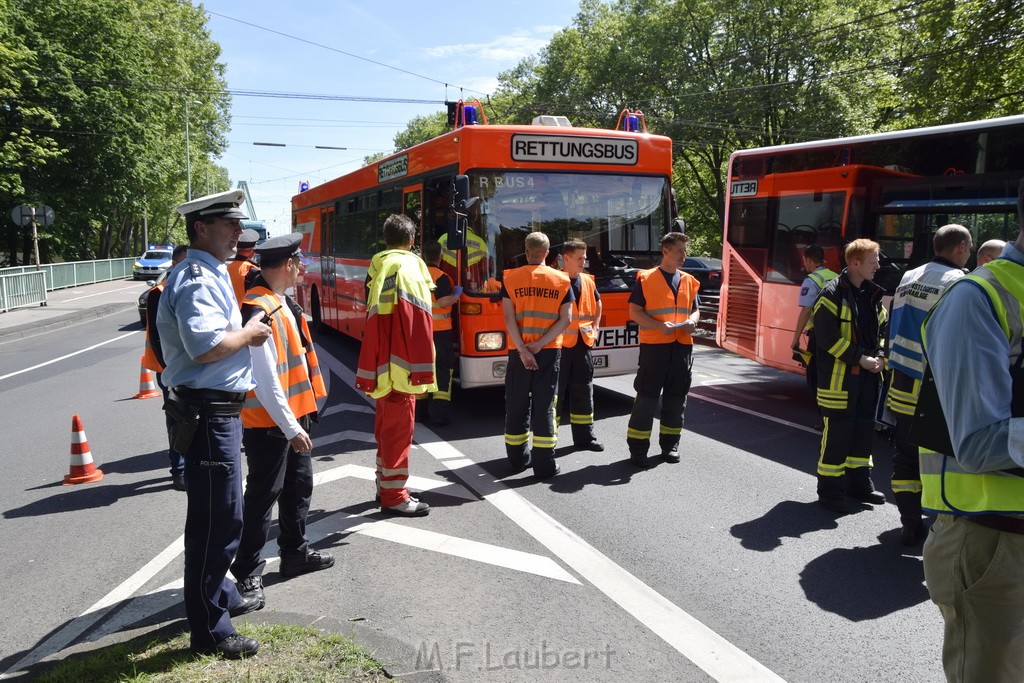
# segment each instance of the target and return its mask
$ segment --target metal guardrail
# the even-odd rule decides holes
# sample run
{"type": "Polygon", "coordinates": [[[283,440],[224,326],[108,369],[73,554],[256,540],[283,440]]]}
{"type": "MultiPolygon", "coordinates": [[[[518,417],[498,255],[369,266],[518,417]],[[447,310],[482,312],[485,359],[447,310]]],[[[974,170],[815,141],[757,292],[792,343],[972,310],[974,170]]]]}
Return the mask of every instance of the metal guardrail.
{"type": "Polygon", "coordinates": [[[45,264],[38,269],[33,265],[12,267],[0,269],[0,312],[19,307],[46,303],[46,292],[66,288],[95,283],[127,278],[133,275],[132,267],[137,258],[114,259],[45,264]]]}
{"type": "Polygon", "coordinates": [[[26,273],[0,274],[0,312],[7,311],[15,308],[38,304],[46,305],[46,271],[32,271],[26,273]]]}

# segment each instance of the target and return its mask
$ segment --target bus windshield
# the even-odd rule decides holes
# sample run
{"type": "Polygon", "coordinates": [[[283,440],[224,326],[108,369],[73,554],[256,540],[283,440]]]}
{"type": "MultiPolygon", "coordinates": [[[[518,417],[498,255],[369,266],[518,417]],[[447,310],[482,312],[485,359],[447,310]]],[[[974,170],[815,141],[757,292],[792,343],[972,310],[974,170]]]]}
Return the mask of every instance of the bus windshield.
{"type": "Polygon", "coordinates": [[[584,174],[574,173],[494,172],[470,173],[471,192],[481,200],[470,209],[466,287],[470,291],[495,291],[495,285],[502,280],[504,270],[525,265],[524,245],[527,234],[534,231],[544,232],[551,241],[551,260],[556,258],[562,244],[569,239],[580,239],[587,243],[588,272],[592,273],[603,291],[631,289],[636,268],[652,266],[655,251],[660,255],[660,239],[667,225],[668,180],[664,177],[584,174]]]}

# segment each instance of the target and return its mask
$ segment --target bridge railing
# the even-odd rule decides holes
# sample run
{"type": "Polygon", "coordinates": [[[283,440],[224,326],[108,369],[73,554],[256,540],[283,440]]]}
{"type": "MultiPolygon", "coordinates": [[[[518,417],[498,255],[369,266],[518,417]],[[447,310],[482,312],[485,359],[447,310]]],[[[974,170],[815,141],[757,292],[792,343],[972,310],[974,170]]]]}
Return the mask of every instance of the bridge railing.
{"type": "Polygon", "coordinates": [[[113,259],[44,264],[38,269],[33,265],[11,267],[0,269],[0,312],[29,305],[46,305],[46,292],[66,288],[95,283],[128,278],[134,273],[132,269],[136,258],[113,259]]]}

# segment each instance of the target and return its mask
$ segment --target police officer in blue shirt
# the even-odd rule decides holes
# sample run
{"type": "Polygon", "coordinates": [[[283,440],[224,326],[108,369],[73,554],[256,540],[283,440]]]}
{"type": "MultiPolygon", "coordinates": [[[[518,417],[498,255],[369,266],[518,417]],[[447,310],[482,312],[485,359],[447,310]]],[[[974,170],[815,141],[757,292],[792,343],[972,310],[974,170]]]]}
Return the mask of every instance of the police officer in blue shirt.
{"type": "Polygon", "coordinates": [[[177,207],[185,219],[190,244],[186,259],[170,271],[156,316],[166,367],[162,378],[171,389],[165,407],[174,419],[175,448],[185,455],[187,478],[187,508],[184,539],[184,597],[193,653],[239,658],[256,654],[259,643],[236,632],[229,619],[263,607],[257,598],[243,598],[226,575],[237,548],[242,530],[241,440],[242,426],[239,416],[247,390],[254,387],[248,346],[261,346],[271,335],[271,328],[256,316],[243,326],[239,307],[224,263],[234,254],[242,231],[240,220],[248,217],[238,208],[245,198],[244,191],[235,190],[196,199],[177,207]]]}

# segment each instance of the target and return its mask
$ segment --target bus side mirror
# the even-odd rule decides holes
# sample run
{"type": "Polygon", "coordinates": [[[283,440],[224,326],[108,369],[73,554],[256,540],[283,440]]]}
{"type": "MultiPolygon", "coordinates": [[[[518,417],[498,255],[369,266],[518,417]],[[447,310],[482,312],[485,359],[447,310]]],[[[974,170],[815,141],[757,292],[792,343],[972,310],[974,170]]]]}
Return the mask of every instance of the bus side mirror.
{"type": "Polygon", "coordinates": [[[480,199],[476,197],[470,197],[470,183],[467,175],[457,175],[453,178],[452,189],[452,208],[456,218],[448,221],[448,234],[446,245],[449,250],[455,250],[462,249],[466,243],[467,218],[468,210],[480,199]]]}
{"type": "Polygon", "coordinates": [[[457,214],[465,216],[470,208],[480,199],[477,197],[470,197],[470,187],[468,175],[456,175],[453,180],[453,208],[457,214]]]}
{"type": "Polygon", "coordinates": [[[676,224],[676,231],[681,233],[685,233],[686,227],[685,220],[681,218],[677,218],[675,222],[676,224]]]}

